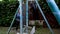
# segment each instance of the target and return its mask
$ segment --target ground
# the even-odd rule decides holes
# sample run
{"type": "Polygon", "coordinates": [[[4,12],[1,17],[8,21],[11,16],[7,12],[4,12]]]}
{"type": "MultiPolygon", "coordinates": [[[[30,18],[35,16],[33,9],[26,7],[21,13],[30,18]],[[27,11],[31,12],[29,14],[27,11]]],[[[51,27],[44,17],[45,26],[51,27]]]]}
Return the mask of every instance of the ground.
{"type": "MultiPolygon", "coordinates": [[[[47,28],[37,28],[35,34],[51,34],[50,30],[47,28]]],[[[6,34],[8,29],[8,27],[0,27],[0,34],[6,34]]],[[[56,34],[60,34],[60,29],[53,29],[54,33],[56,34]]],[[[12,30],[11,29],[10,34],[15,34],[16,32],[16,30],[12,30]]]]}

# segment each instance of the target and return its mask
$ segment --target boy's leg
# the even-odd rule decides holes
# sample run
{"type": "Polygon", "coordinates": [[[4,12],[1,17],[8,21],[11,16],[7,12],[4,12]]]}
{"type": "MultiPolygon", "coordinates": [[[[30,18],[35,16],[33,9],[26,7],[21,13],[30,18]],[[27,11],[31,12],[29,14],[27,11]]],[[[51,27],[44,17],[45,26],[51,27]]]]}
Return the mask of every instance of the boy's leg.
{"type": "Polygon", "coordinates": [[[16,21],[16,31],[18,31],[19,25],[19,21],[16,21]]]}

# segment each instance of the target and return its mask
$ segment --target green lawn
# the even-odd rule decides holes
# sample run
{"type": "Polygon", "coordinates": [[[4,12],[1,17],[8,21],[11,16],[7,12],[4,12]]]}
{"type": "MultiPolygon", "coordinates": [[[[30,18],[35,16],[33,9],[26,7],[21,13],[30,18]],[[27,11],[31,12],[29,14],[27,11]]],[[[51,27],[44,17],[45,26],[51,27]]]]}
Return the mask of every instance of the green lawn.
{"type": "MultiPolygon", "coordinates": [[[[37,28],[35,34],[51,34],[50,30],[47,28],[37,28]]],[[[6,34],[7,33],[8,27],[0,27],[0,34],[6,34]]],[[[60,34],[60,29],[53,29],[55,34],[60,34]]],[[[11,30],[10,33],[11,34],[16,34],[16,31],[15,30],[11,30]]]]}
{"type": "MultiPolygon", "coordinates": [[[[35,34],[48,34],[51,32],[49,30],[45,28],[46,29],[41,28],[39,28],[37,29],[35,34]],[[48,32],[49,33],[47,33],[47,32],[48,32]]],[[[0,34],[6,34],[8,29],[8,27],[0,27],[0,34]]],[[[15,34],[15,32],[11,31],[10,34],[15,34]]]]}
{"type": "MultiPolygon", "coordinates": [[[[8,28],[9,27],[0,27],[0,34],[7,34],[8,28]]],[[[14,32],[12,31],[10,31],[10,34],[14,34],[14,32]]]]}
{"type": "Polygon", "coordinates": [[[37,29],[35,34],[50,34],[52,33],[48,30],[50,29],[44,28],[39,28],[37,29]]]}

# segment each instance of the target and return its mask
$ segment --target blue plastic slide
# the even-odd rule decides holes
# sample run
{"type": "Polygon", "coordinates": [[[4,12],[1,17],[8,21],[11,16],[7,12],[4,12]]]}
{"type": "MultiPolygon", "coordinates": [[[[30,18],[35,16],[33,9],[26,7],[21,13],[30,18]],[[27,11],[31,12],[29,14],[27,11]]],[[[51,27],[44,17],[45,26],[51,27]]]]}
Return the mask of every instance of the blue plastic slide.
{"type": "Polygon", "coordinates": [[[48,5],[50,8],[52,12],[56,18],[56,21],[57,19],[59,26],[60,24],[60,11],[57,5],[54,0],[46,0],[48,4],[48,5]]]}

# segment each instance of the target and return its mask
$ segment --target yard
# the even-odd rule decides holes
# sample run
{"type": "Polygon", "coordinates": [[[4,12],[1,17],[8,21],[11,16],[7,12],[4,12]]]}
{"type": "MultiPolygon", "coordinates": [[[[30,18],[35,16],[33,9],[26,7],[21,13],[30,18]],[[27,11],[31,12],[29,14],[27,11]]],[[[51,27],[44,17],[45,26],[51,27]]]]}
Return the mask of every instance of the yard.
{"type": "MultiPolygon", "coordinates": [[[[19,5],[19,2],[18,1],[9,1],[8,3],[7,0],[5,2],[0,0],[0,15],[1,17],[0,17],[0,26],[4,26],[4,27],[0,27],[0,34],[7,34],[8,29],[13,18],[13,16],[15,14],[16,10],[19,5]]],[[[51,27],[56,27],[56,28],[53,28],[53,30],[55,34],[60,34],[60,28],[57,28],[58,25],[57,20],[55,19],[55,16],[52,14],[52,11],[50,10],[50,7],[48,6],[48,3],[46,1],[42,0],[39,1],[39,3],[41,5],[41,8],[43,11],[44,14],[44,13],[50,25],[51,25],[51,27]]],[[[38,9],[38,8],[36,8],[36,6],[34,4],[36,3],[33,2],[32,5],[34,5],[34,6],[31,6],[31,8],[29,7],[29,10],[30,12],[29,12],[29,20],[43,20],[43,18],[38,9]],[[36,8],[36,10],[34,10],[36,8]],[[34,7],[35,6],[35,8],[34,7]],[[31,15],[31,16],[30,15],[31,15]]],[[[38,28],[36,27],[36,31],[35,31],[35,34],[51,34],[50,30],[47,28],[40,27],[38,28]]],[[[16,29],[14,27],[11,29],[10,34],[16,34],[16,29]]],[[[56,2],[60,9],[60,2],[59,2],[60,0],[57,1],[57,0],[56,0],[56,2]]],[[[37,23],[35,25],[39,25],[37,23]]],[[[31,24],[34,24],[31,22],[31,24]]],[[[30,3],[28,3],[30,5],[30,3]]],[[[15,25],[12,25],[15,26],[15,25]]],[[[59,22],[60,23],[60,21],[59,22]]],[[[53,3],[52,4],[53,4],[53,3]]],[[[19,11],[19,10],[18,10],[19,11]]],[[[53,12],[54,13],[54,12],[53,12]]],[[[58,17],[58,16],[57,16],[58,17]]],[[[45,22],[44,22],[45,23],[45,22]]],[[[44,24],[43,25],[44,25],[44,24]]],[[[45,24],[46,25],[46,24],[45,24]]]]}
{"type": "MultiPolygon", "coordinates": [[[[48,28],[37,28],[35,34],[51,34],[51,33],[48,28]]],[[[0,34],[6,34],[7,33],[8,27],[0,27],[0,34]]],[[[60,34],[60,29],[53,29],[55,34],[60,34]]],[[[12,30],[11,29],[10,34],[15,34],[16,32],[15,28],[14,30],[12,30]]]]}

